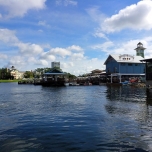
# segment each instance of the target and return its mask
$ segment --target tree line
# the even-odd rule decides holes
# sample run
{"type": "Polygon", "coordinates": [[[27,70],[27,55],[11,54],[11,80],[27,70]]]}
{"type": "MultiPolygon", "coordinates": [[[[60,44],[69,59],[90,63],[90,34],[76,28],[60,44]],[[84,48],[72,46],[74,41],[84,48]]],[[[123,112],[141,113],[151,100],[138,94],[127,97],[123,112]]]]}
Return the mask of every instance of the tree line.
{"type": "Polygon", "coordinates": [[[0,79],[4,80],[11,79],[12,79],[13,81],[14,77],[13,75],[12,77],[10,72],[11,72],[9,69],[5,68],[0,68],[0,79]]]}
{"type": "MultiPolygon", "coordinates": [[[[23,77],[26,78],[39,78],[45,73],[50,71],[54,69],[58,69],[58,70],[62,71],[61,69],[57,67],[51,68],[45,67],[47,68],[38,68],[34,71],[25,71],[23,77]]],[[[0,79],[7,80],[9,79],[13,80],[14,78],[15,77],[11,75],[11,73],[12,69],[5,68],[1,68],[0,71],[0,79]]],[[[76,78],[76,76],[66,72],[63,73],[65,73],[65,77],[69,79],[71,79],[71,80],[76,78]]],[[[13,70],[15,70],[14,68],[13,70]]]]}

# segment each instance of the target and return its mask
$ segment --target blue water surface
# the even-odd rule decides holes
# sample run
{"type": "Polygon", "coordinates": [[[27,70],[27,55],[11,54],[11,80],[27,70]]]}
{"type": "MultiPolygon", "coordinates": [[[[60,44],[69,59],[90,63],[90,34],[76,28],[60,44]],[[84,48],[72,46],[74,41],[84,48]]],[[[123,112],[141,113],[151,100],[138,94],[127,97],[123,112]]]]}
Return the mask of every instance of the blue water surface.
{"type": "Polygon", "coordinates": [[[117,152],[136,151],[142,152],[147,151],[152,151],[152,100],[147,97],[145,88],[136,88],[128,86],[115,87],[113,86],[79,86],[57,87],[46,87],[30,85],[19,85],[16,83],[0,83],[0,152],[101,152],[108,152],[113,151],[117,152]]]}

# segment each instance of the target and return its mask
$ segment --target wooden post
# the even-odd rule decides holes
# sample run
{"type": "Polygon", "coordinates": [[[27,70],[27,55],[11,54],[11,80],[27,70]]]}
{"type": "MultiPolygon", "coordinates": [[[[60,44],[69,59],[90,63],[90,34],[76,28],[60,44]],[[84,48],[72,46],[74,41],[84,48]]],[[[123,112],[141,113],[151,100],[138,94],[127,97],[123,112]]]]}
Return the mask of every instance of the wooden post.
{"type": "Polygon", "coordinates": [[[120,80],[120,84],[121,82],[121,75],[119,76],[120,80]]]}

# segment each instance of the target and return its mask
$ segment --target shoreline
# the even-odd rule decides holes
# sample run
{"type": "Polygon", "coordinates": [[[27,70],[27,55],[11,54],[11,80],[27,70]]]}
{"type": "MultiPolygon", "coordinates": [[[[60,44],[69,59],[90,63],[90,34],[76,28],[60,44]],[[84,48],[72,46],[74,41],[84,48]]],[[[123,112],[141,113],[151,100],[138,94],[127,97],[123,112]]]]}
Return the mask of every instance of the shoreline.
{"type": "Polygon", "coordinates": [[[0,80],[0,83],[7,83],[14,82],[18,82],[20,80],[0,80]]]}

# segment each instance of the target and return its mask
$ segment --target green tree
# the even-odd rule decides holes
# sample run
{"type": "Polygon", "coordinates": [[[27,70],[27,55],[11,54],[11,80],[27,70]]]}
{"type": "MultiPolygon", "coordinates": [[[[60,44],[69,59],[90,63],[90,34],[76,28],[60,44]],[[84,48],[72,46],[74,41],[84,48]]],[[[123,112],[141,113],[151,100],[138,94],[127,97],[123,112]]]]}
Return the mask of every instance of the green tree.
{"type": "Polygon", "coordinates": [[[10,70],[6,68],[2,68],[1,70],[0,68],[0,79],[13,79],[13,78],[10,73],[10,70]]]}
{"type": "Polygon", "coordinates": [[[66,79],[67,78],[70,80],[72,80],[76,78],[76,76],[69,73],[67,73],[65,72],[66,79]]]}
{"type": "Polygon", "coordinates": [[[43,73],[49,72],[52,68],[45,67],[47,68],[39,68],[35,69],[34,73],[34,77],[39,78],[43,75],[43,73]]]}
{"type": "Polygon", "coordinates": [[[24,73],[24,77],[27,78],[33,78],[34,77],[34,73],[31,71],[27,71],[24,73]]]}

